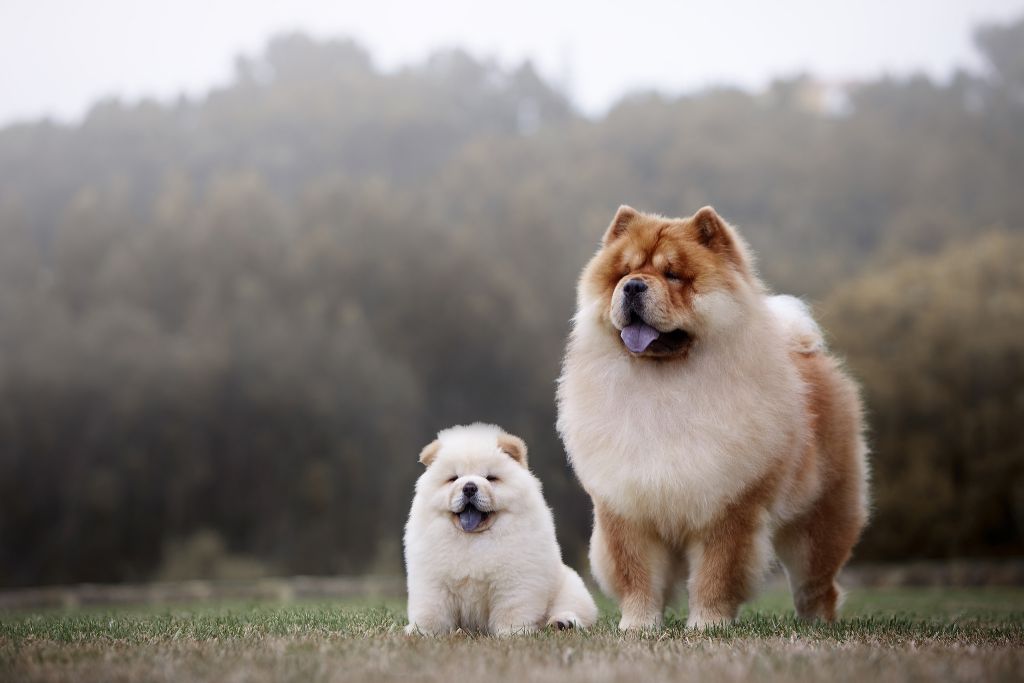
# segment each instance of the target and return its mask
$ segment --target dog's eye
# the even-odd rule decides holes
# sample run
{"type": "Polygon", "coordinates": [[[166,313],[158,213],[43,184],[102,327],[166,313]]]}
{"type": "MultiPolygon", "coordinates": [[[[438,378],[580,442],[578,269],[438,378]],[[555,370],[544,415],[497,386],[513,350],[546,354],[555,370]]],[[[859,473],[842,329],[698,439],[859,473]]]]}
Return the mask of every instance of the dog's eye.
{"type": "Polygon", "coordinates": [[[498,477],[493,475],[489,475],[485,478],[490,482],[495,482],[500,481],[498,477]]]}
{"type": "Polygon", "coordinates": [[[665,277],[670,280],[677,281],[681,279],[679,275],[675,272],[671,270],[667,270],[663,273],[665,277]]]}
{"type": "Polygon", "coordinates": [[[458,476],[452,476],[446,481],[449,483],[454,483],[458,478],[458,476]]]}

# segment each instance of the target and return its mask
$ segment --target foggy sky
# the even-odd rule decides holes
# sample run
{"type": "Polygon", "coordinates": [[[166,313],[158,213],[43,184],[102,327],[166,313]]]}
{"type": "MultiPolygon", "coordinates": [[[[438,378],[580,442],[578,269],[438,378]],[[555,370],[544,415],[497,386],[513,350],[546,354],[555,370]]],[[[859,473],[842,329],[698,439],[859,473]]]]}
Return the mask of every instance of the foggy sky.
{"type": "Polygon", "coordinates": [[[1012,19],[1024,13],[1024,0],[860,0],[843,4],[818,0],[706,2],[661,2],[637,0],[627,3],[522,0],[514,3],[444,0],[430,2],[293,0],[286,2],[179,0],[173,3],[133,0],[1,0],[0,13],[0,124],[44,116],[67,120],[81,116],[98,98],[115,95],[131,100],[147,96],[168,99],[183,92],[195,96],[229,79],[235,55],[257,53],[270,35],[287,30],[301,30],[318,37],[353,36],[368,47],[381,67],[392,68],[419,59],[438,47],[461,46],[509,64],[531,57],[544,75],[563,85],[586,111],[599,112],[626,91],[651,88],[676,93],[718,83],[758,88],[777,76],[809,71],[835,81],[923,71],[939,79],[948,76],[956,67],[979,68],[971,42],[971,28],[980,22],[1012,19]]]}

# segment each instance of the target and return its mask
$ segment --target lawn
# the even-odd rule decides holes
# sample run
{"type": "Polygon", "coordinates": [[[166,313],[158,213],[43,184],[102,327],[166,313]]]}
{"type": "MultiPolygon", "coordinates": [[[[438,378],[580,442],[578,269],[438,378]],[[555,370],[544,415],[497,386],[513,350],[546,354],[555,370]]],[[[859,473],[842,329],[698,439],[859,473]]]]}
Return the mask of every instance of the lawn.
{"type": "Polygon", "coordinates": [[[833,625],[803,624],[794,619],[786,594],[771,591],[745,610],[737,625],[707,633],[686,630],[684,612],[671,613],[663,630],[650,634],[622,635],[614,628],[615,610],[605,604],[601,624],[586,632],[552,632],[502,639],[457,635],[437,640],[403,636],[404,615],[401,602],[212,604],[0,613],[0,679],[23,681],[107,681],[130,680],[179,681],[428,681],[567,681],[748,680],[804,681],[845,679],[874,682],[914,680],[1022,680],[1024,669],[1024,589],[864,589],[851,592],[841,621],[833,625]]]}

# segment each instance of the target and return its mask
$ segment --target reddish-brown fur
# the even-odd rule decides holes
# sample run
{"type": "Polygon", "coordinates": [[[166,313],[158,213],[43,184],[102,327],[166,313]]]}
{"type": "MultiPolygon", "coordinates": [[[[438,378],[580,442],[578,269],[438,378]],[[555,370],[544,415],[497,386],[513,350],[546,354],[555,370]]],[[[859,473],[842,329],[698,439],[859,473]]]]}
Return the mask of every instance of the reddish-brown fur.
{"type": "Polygon", "coordinates": [[[780,557],[793,578],[800,577],[792,587],[798,614],[804,618],[835,619],[839,593],[834,578],[848,559],[866,521],[867,514],[864,499],[862,464],[858,453],[862,416],[856,386],[842,372],[833,358],[823,354],[794,354],[793,359],[809,389],[807,401],[814,437],[810,449],[814,451],[802,460],[793,488],[803,486],[810,476],[798,476],[815,467],[821,478],[821,490],[817,498],[802,515],[777,532],[775,544],[780,557]],[[801,543],[807,543],[807,551],[801,552],[801,543]]]}
{"type": "MultiPolygon", "coordinates": [[[[743,246],[710,207],[706,207],[689,219],[672,219],[640,213],[626,206],[620,208],[603,239],[603,248],[587,267],[582,276],[581,285],[601,294],[609,301],[618,283],[625,278],[638,279],[662,293],[676,310],[690,310],[695,292],[733,287],[733,278],[740,277],[750,282],[753,278],[743,246]]],[[[685,359],[688,347],[684,346],[671,353],[650,355],[660,360],[685,359]]],[[[608,324],[608,334],[618,334],[612,326],[608,324]]]]}
{"type": "MultiPolygon", "coordinates": [[[[770,539],[789,574],[798,615],[805,618],[835,619],[840,594],[834,580],[850,553],[866,521],[865,479],[860,400],[855,385],[825,351],[791,354],[791,359],[805,385],[806,421],[812,438],[796,457],[783,458],[705,527],[667,531],[648,520],[628,519],[614,513],[602,500],[594,497],[596,537],[601,539],[612,569],[612,587],[621,604],[625,622],[647,622],[662,610],[675,579],[687,569],[686,549],[699,548],[699,563],[689,581],[691,607],[698,603],[704,614],[699,623],[734,619],[741,604],[752,596],[757,578],[758,533],[764,534],[766,512],[777,500],[801,501],[799,514],[787,520],[770,539]]],[[[733,289],[740,281],[762,291],[742,241],[707,207],[688,219],[671,219],[643,214],[622,206],[605,235],[603,247],[583,272],[580,287],[603,301],[607,334],[618,335],[607,313],[615,289],[624,278],[640,278],[682,315],[691,310],[695,293],[716,289],[733,289]]],[[[653,359],[686,362],[686,349],[678,353],[653,359]]]]}
{"type": "Polygon", "coordinates": [[[649,559],[650,545],[656,534],[653,529],[616,515],[605,506],[595,500],[595,522],[601,526],[616,569],[614,586],[616,593],[623,602],[633,603],[634,609],[643,610],[660,609],[657,598],[659,593],[653,584],[649,559]]]}

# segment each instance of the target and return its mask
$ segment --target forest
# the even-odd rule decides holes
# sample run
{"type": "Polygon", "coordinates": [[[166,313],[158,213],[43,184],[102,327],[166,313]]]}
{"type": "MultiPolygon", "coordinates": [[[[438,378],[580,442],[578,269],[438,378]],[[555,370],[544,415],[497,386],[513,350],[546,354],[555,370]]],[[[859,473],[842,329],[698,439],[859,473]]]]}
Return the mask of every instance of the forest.
{"type": "Polygon", "coordinates": [[[231,82],[204,95],[172,101],[100,101],[78,122],[27,121],[0,129],[0,586],[290,574],[398,573],[402,570],[400,539],[422,448],[443,426],[479,420],[495,422],[525,439],[556,520],[567,561],[583,568],[592,514],[554,431],[554,386],[574,304],[575,280],[620,203],[679,217],[710,203],[749,239],[769,287],[806,298],[824,324],[832,347],[864,387],[872,443],[873,518],[853,561],[1018,556],[1024,545],[1024,18],[975,30],[975,43],[986,67],[938,82],[923,76],[878,79],[834,88],[810,74],[781,78],[760,93],[720,87],[679,96],[638,91],[599,116],[587,116],[528,63],[510,67],[456,50],[439,52],[415,65],[385,72],[366,48],[350,40],[280,34],[258,54],[238,57],[231,82]]]}

